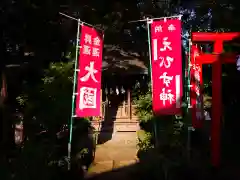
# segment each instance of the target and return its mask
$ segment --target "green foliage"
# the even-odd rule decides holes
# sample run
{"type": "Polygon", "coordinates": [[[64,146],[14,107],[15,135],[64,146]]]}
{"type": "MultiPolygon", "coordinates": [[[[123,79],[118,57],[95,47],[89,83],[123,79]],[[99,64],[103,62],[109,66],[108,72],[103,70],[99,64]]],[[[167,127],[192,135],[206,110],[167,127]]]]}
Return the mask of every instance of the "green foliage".
{"type": "MultiPolygon", "coordinates": [[[[146,93],[147,94],[139,94],[139,96],[135,96],[134,102],[136,106],[136,115],[138,115],[140,123],[142,123],[140,122],[146,123],[152,120],[153,119],[152,104],[152,97],[151,93],[150,88],[149,89],[146,93]]],[[[147,132],[143,130],[140,130],[138,133],[138,144],[139,150],[145,152],[154,147],[154,146],[152,143],[153,135],[151,132],[147,132]]],[[[138,91],[136,88],[135,91],[138,91]]]]}
{"type": "Polygon", "coordinates": [[[137,133],[138,138],[138,142],[137,143],[138,147],[140,150],[145,152],[154,147],[152,143],[152,134],[149,132],[147,132],[143,130],[139,130],[137,133]]]}
{"type": "Polygon", "coordinates": [[[135,99],[134,102],[136,105],[136,113],[140,119],[140,121],[145,122],[146,122],[152,119],[153,118],[152,105],[152,95],[149,87],[149,90],[145,93],[147,94],[140,94],[138,97],[138,99],[135,99]]]}
{"type": "Polygon", "coordinates": [[[152,109],[152,97],[150,87],[149,89],[145,95],[140,95],[138,99],[135,99],[136,107],[136,113],[139,117],[142,130],[138,134],[138,138],[139,138],[138,142],[139,148],[142,151],[146,151],[154,146],[156,147],[156,144],[160,149],[167,146],[167,147],[175,149],[176,148],[180,150],[181,151],[184,147],[184,142],[183,144],[184,138],[184,123],[182,118],[177,118],[174,116],[154,116],[152,109]]]}
{"type": "Polygon", "coordinates": [[[175,173],[174,171],[182,166],[184,166],[187,161],[186,146],[186,134],[185,132],[183,118],[181,117],[176,118],[175,116],[154,116],[152,109],[152,98],[150,85],[149,90],[144,94],[140,94],[138,98],[135,99],[136,108],[136,112],[139,117],[140,121],[140,125],[142,129],[138,131],[138,145],[139,149],[138,154],[139,159],[148,164],[144,169],[148,169],[152,172],[152,176],[158,179],[172,179],[175,173]]]}
{"type": "Polygon", "coordinates": [[[30,124],[34,123],[41,124],[41,126],[52,129],[52,128],[57,127],[63,124],[67,124],[71,114],[71,99],[72,95],[73,75],[73,62],[60,62],[56,63],[51,63],[48,69],[45,70],[41,82],[34,86],[30,86],[29,84],[23,84],[23,91],[21,95],[16,98],[20,106],[24,116],[24,120],[29,122],[30,124]]]}

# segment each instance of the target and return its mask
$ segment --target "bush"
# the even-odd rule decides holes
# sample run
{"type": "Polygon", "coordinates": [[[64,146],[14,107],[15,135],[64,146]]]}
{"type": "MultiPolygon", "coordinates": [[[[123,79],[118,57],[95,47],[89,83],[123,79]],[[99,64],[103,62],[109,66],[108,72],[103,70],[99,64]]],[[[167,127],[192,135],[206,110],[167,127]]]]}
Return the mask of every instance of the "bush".
{"type": "MultiPolygon", "coordinates": [[[[57,63],[51,63],[49,67],[45,69],[40,82],[34,83],[24,82],[22,86],[22,94],[16,99],[19,104],[18,110],[22,115],[21,121],[23,121],[26,140],[21,148],[21,151],[13,163],[16,176],[16,178],[31,179],[50,179],[57,176],[61,171],[65,172],[69,159],[66,157],[68,152],[67,152],[69,136],[68,126],[71,115],[71,110],[73,79],[73,62],[61,62],[57,63]]],[[[80,172],[81,166],[89,166],[93,158],[95,148],[93,134],[90,129],[91,129],[89,119],[78,119],[74,121],[73,129],[72,152],[72,165],[79,170],[75,170],[80,172]]]]}
{"type": "Polygon", "coordinates": [[[138,145],[139,149],[138,154],[140,161],[147,158],[154,162],[149,164],[158,164],[157,167],[152,167],[155,171],[164,172],[164,176],[168,176],[169,171],[186,163],[185,143],[186,139],[184,125],[182,117],[178,118],[174,116],[154,116],[152,109],[152,96],[151,91],[149,85],[149,90],[144,94],[139,95],[135,100],[136,108],[136,113],[139,118],[141,130],[138,131],[138,145]],[[161,169],[158,168],[161,167],[161,169]]]}

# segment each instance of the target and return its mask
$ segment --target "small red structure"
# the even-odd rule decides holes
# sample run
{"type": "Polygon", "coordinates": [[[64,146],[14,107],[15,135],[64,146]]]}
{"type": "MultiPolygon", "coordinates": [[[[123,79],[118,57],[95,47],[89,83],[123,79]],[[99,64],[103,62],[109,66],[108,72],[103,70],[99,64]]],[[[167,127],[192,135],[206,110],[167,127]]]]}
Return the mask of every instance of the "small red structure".
{"type": "Polygon", "coordinates": [[[204,64],[212,64],[212,113],[211,136],[211,162],[213,166],[219,166],[220,162],[220,140],[221,130],[222,102],[222,95],[221,91],[222,87],[222,63],[236,63],[236,54],[232,53],[223,53],[223,46],[224,42],[233,40],[234,38],[240,37],[240,33],[217,33],[199,32],[195,32],[191,34],[193,43],[206,42],[214,42],[214,49],[212,54],[202,54],[196,58],[204,64]]]}

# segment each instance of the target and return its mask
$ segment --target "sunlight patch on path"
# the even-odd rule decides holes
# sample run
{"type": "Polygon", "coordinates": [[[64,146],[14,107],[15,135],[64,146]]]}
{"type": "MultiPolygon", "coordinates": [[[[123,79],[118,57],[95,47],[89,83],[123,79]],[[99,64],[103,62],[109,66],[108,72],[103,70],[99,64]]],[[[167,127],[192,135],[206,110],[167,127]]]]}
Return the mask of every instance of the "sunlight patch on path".
{"type": "Polygon", "coordinates": [[[94,174],[98,174],[104,172],[110,171],[116,168],[127,166],[134,164],[138,161],[136,157],[137,151],[137,133],[135,132],[117,132],[112,135],[112,139],[103,144],[97,146],[96,152],[95,161],[90,168],[88,172],[88,176],[90,176],[94,174]]]}

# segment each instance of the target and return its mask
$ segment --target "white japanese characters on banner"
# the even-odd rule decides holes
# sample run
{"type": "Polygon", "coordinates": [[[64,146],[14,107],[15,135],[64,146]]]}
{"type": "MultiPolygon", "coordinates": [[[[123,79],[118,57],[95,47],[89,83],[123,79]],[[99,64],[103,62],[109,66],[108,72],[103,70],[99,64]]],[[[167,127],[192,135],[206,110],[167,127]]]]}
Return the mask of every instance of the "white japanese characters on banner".
{"type": "Polygon", "coordinates": [[[101,99],[101,73],[102,63],[103,35],[98,32],[94,28],[83,25],[81,29],[80,48],[79,63],[78,69],[79,69],[78,75],[77,86],[77,93],[75,113],[77,117],[99,116],[101,111],[101,103],[100,105],[101,99]]]}
{"type": "Polygon", "coordinates": [[[168,115],[179,114],[181,113],[182,84],[182,59],[181,36],[181,20],[177,19],[170,19],[168,20],[163,20],[153,21],[151,24],[151,30],[152,60],[151,58],[152,66],[152,71],[153,107],[154,113],[159,114],[164,114],[168,115]]]}
{"type": "Polygon", "coordinates": [[[201,89],[203,80],[202,79],[202,67],[201,60],[200,62],[197,58],[200,54],[199,50],[197,46],[198,45],[192,45],[191,48],[191,57],[190,72],[191,80],[190,78],[191,91],[190,96],[191,100],[192,114],[192,124],[194,128],[201,128],[203,125],[203,116],[204,118],[203,109],[203,97],[201,89]]]}

